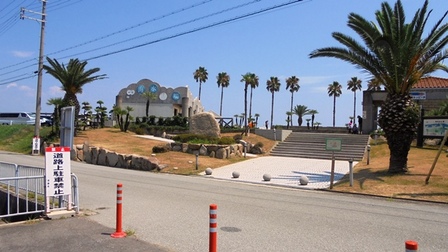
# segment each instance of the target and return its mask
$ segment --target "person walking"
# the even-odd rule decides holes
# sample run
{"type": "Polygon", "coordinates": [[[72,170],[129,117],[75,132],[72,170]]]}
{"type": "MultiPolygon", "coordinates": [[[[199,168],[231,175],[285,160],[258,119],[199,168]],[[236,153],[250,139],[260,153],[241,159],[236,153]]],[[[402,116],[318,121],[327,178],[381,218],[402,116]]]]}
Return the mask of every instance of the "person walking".
{"type": "Polygon", "coordinates": [[[363,118],[361,116],[357,116],[358,120],[358,125],[359,133],[362,134],[362,128],[363,118]]]}

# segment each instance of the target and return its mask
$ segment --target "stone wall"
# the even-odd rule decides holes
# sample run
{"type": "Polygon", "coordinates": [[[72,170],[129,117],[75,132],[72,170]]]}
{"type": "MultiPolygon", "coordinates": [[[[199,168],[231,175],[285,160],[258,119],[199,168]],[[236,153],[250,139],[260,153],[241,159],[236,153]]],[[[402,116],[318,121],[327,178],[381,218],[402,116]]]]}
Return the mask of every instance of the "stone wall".
{"type": "MultiPolygon", "coordinates": [[[[235,156],[244,156],[244,145],[241,143],[229,145],[205,144],[197,144],[179,143],[174,142],[166,144],[170,151],[179,151],[195,155],[197,154],[203,156],[209,156],[215,158],[222,159],[231,158],[235,156]]],[[[246,143],[247,148],[246,153],[256,154],[260,154],[264,153],[263,149],[254,145],[250,143],[246,143]]]]}
{"type": "Polygon", "coordinates": [[[85,162],[89,164],[93,164],[97,165],[129,169],[149,171],[156,170],[154,169],[160,170],[159,161],[154,157],[145,157],[133,154],[122,154],[107,150],[107,149],[90,146],[86,143],[84,144],[75,146],[76,156],[76,160],[85,162]]]}
{"type": "MultiPolygon", "coordinates": [[[[87,143],[75,146],[75,160],[97,165],[146,171],[159,170],[163,168],[155,156],[147,157],[132,154],[122,154],[107,150],[107,149],[91,146],[87,143]]],[[[229,145],[203,144],[174,143],[167,143],[167,149],[171,151],[175,151],[187,153],[194,155],[207,156],[220,159],[226,159],[234,157],[240,157],[244,155],[244,145],[240,143],[229,145]]],[[[262,148],[256,146],[250,143],[246,143],[247,148],[245,153],[260,154],[264,152],[262,148]]]]}

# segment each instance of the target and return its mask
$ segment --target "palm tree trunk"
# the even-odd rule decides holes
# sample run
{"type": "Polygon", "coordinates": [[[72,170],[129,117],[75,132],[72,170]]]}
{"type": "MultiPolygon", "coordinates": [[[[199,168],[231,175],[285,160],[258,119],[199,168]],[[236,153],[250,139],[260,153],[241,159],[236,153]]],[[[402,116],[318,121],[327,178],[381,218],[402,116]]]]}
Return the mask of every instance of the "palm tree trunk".
{"type": "MultiPolygon", "coordinates": [[[[245,110],[243,111],[245,111],[245,115],[248,115],[247,114],[247,84],[245,85],[244,94],[245,92],[244,106],[245,110]]],[[[245,116],[245,136],[249,135],[248,134],[247,123],[246,119],[247,117],[245,116]]]]}
{"type": "Polygon", "coordinates": [[[223,95],[223,88],[224,88],[222,85],[221,90],[222,88],[221,93],[220,108],[220,114],[218,115],[222,116],[222,109],[223,95]]]}
{"type": "Polygon", "coordinates": [[[272,91],[272,95],[271,110],[271,119],[270,117],[271,121],[271,125],[270,127],[272,130],[273,126],[273,118],[274,102],[274,91],[272,91]]]}
{"type": "MultiPolygon", "coordinates": [[[[354,122],[356,119],[356,91],[354,91],[354,109],[353,116],[354,120],[353,118],[354,122]]],[[[359,125],[358,126],[359,128],[359,125]]]]}
{"type": "Polygon", "coordinates": [[[202,82],[200,80],[199,84],[200,82],[199,87],[199,94],[198,98],[200,101],[201,97],[201,86],[202,82]]]}
{"type": "Polygon", "coordinates": [[[380,112],[380,116],[378,120],[380,127],[384,130],[390,152],[390,160],[388,172],[391,173],[401,173],[407,171],[407,158],[411,143],[413,140],[418,126],[420,122],[420,110],[418,105],[413,101],[409,95],[396,94],[392,95],[389,94],[380,112]]]}
{"type": "MultiPolygon", "coordinates": [[[[251,86],[250,99],[249,114],[249,118],[252,118],[252,113],[251,115],[252,111],[252,99],[253,89],[251,86]]],[[[247,117],[247,114],[246,115],[247,117]]]]}
{"type": "MultiPolygon", "coordinates": [[[[293,91],[291,94],[291,101],[290,112],[292,113],[293,111],[293,91]]],[[[291,116],[291,128],[293,125],[292,115],[291,116]]]]}
{"type": "Polygon", "coordinates": [[[390,157],[388,173],[402,173],[407,171],[407,162],[408,158],[407,158],[410,148],[413,139],[414,133],[410,131],[401,131],[399,132],[395,132],[392,134],[387,134],[387,140],[390,152],[390,157]]]}
{"type": "Polygon", "coordinates": [[[333,111],[333,127],[335,127],[335,119],[336,109],[335,111],[336,103],[336,96],[334,96],[333,111]]]}

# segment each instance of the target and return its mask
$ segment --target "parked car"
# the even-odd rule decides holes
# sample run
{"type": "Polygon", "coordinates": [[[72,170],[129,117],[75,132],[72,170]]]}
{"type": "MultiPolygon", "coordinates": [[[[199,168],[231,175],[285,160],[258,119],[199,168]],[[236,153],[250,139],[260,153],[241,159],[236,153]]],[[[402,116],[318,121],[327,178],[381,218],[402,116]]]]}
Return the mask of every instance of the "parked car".
{"type": "Polygon", "coordinates": [[[23,112],[1,112],[0,115],[0,124],[6,125],[19,124],[35,125],[35,117],[31,116],[29,113],[23,112]]]}

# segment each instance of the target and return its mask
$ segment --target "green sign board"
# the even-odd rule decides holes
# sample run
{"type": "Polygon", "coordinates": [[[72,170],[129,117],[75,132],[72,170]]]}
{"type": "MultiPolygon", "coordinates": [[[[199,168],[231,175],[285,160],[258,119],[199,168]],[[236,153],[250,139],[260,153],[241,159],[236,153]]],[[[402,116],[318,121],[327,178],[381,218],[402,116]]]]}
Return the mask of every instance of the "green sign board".
{"type": "Polygon", "coordinates": [[[341,139],[337,139],[327,138],[326,141],[326,150],[333,151],[340,151],[341,149],[342,144],[342,140],[341,139]]]}

